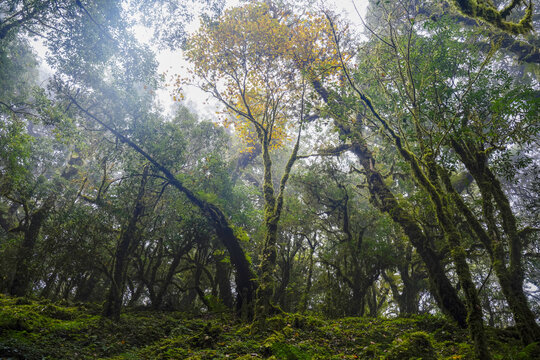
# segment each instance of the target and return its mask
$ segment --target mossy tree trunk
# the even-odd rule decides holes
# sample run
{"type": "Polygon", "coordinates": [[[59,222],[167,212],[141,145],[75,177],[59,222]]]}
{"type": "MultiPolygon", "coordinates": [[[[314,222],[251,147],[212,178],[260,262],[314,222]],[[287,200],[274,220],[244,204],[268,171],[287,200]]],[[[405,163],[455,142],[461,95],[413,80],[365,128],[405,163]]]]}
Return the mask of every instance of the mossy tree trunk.
{"type": "Polygon", "coordinates": [[[223,303],[227,308],[233,308],[233,296],[231,291],[230,272],[230,264],[224,261],[224,257],[220,256],[215,258],[215,276],[216,280],[219,290],[219,296],[223,303]]]}
{"type": "Polygon", "coordinates": [[[265,202],[264,211],[264,220],[265,234],[261,258],[259,281],[259,287],[257,291],[257,303],[256,316],[263,318],[270,314],[272,307],[271,300],[273,296],[274,288],[274,273],[276,264],[277,252],[277,228],[279,216],[276,212],[276,199],[273,185],[272,172],[272,163],[269,152],[268,136],[266,132],[259,134],[260,142],[262,146],[263,166],[264,170],[263,187],[263,197],[265,202]]]}
{"type": "Polygon", "coordinates": [[[256,310],[256,314],[257,320],[264,324],[264,319],[273,312],[278,310],[271,302],[274,296],[275,284],[274,280],[276,267],[277,253],[278,224],[281,216],[283,205],[285,187],[289,178],[291,169],[296,161],[299,148],[301,128],[302,124],[300,122],[298,136],[281,178],[280,185],[277,195],[277,197],[273,185],[273,180],[272,161],[270,156],[271,134],[262,127],[258,128],[258,138],[262,148],[263,166],[264,170],[263,187],[263,195],[265,203],[264,212],[264,220],[265,234],[261,258],[259,281],[259,287],[257,291],[256,310]]]}
{"type": "Polygon", "coordinates": [[[23,296],[27,295],[31,281],[31,271],[32,261],[34,257],[34,248],[38,239],[43,224],[46,219],[54,201],[52,198],[46,201],[37,211],[27,216],[27,220],[23,226],[23,233],[24,235],[22,243],[17,254],[17,258],[14,277],[9,289],[9,293],[14,296],[23,296]]]}
{"type": "Polygon", "coordinates": [[[225,215],[219,207],[204,200],[185,187],[168,168],[162,165],[141,147],[86,109],[74,98],[68,94],[68,97],[77,108],[86,116],[97,123],[102,126],[113,134],[122,142],[126,144],[146,159],[161,172],[165,176],[172,186],[185,195],[187,199],[205,215],[215,231],[216,235],[228,252],[231,262],[235,269],[236,293],[237,291],[236,303],[237,312],[238,316],[250,318],[253,314],[254,296],[257,287],[256,276],[251,268],[251,265],[244,251],[241,246],[240,241],[236,236],[225,215]]]}
{"type": "Polygon", "coordinates": [[[447,276],[438,254],[433,245],[431,239],[427,237],[414,217],[401,206],[377,169],[374,157],[361,134],[355,132],[344,115],[344,102],[338,95],[329,93],[318,80],[312,80],[312,84],[317,92],[329,107],[340,135],[350,139],[351,143],[350,151],[355,155],[366,173],[366,178],[373,205],[380,211],[389,215],[392,219],[402,230],[409,239],[426,265],[431,286],[433,290],[432,294],[441,310],[456,321],[462,327],[466,327],[467,310],[447,276]]]}
{"type": "MultiPolygon", "coordinates": [[[[533,37],[529,37],[525,39],[517,37],[507,32],[494,30],[496,31],[491,31],[491,41],[500,42],[501,48],[513,54],[520,63],[538,64],[540,61],[540,49],[533,44],[533,37]]],[[[442,3],[442,12],[438,13],[433,11],[433,8],[428,5],[430,3],[420,4],[418,10],[418,14],[426,16],[431,20],[436,21],[443,17],[461,25],[472,28],[485,27],[484,23],[479,22],[474,19],[456,12],[447,4],[442,3]]],[[[488,40],[484,41],[480,39],[474,45],[488,52],[492,45],[488,40]]]]}
{"type": "Polygon", "coordinates": [[[421,264],[418,262],[414,262],[412,256],[412,246],[408,245],[404,248],[400,249],[400,251],[405,253],[404,261],[398,264],[397,268],[403,285],[401,291],[400,291],[391,274],[383,272],[382,274],[385,280],[389,285],[392,292],[392,296],[398,305],[400,315],[405,316],[413,314],[418,314],[419,293],[422,288],[420,284],[425,278],[427,276],[419,268],[421,264]]]}
{"type": "Polygon", "coordinates": [[[444,174],[448,191],[452,192],[453,199],[475,234],[485,247],[490,257],[496,276],[513,315],[516,326],[525,345],[535,342],[540,341],[540,327],[535,320],[535,316],[530,307],[523,289],[524,277],[522,261],[523,239],[517,228],[517,223],[509,202],[503,190],[500,182],[489,167],[486,153],[482,148],[470,141],[453,139],[451,144],[475,180],[481,194],[484,219],[487,225],[487,231],[457,193],[452,189],[448,176],[444,174]],[[499,211],[496,219],[495,209],[499,211]],[[507,254],[505,247],[509,250],[507,254]]]}
{"type": "Polygon", "coordinates": [[[452,2],[463,15],[476,19],[480,19],[505,32],[516,35],[521,34],[526,34],[532,32],[532,21],[533,1],[527,2],[524,0],[512,0],[510,3],[500,10],[490,1],[464,0],[452,0],[452,2]],[[516,7],[521,4],[526,4],[527,6],[525,13],[519,21],[514,22],[509,19],[510,15],[516,7]]]}

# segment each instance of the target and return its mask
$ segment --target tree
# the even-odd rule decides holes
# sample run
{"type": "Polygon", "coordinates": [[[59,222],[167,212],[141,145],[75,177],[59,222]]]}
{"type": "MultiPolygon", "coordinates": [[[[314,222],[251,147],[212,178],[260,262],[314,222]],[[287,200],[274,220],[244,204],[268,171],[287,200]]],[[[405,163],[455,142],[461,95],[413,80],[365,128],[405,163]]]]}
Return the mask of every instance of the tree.
{"type": "MultiPolygon", "coordinates": [[[[389,26],[391,31],[378,35],[382,45],[391,51],[383,53],[387,56],[368,65],[380,71],[379,83],[388,98],[396,99],[397,103],[404,101],[403,109],[395,106],[390,107],[379,98],[377,105],[349,78],[352,88],[366,104],[375,120],[393,141],[397,151],[410,166],[417,182],[428,194],[434,205],[435,212],[452,248],[458,249],[468,237],[459,235],[459,219],[453,219],[453,210],[444,210],[448,206],[452,206],[449,200],[459,204],[460,200],[444,170],[448,165],[444,152],[440,150],[440,146],[459,126],[459,122],[452,125],[447,113],[454,113],[454,119],[462,117],[458,109],[463,107],[468,108],[466,99],[473,93],[477,81],[481,82],[482,72],[494,51],[488,53],[485,61],[474,60],[474,52],[469,49],[467,53],[469,66],[478,69],[476,77],[469,77],[469,81],[452,83],[456,87],[451,91],[443,83],[448,70],[448,76],[458,76],[459,71],[452,61],[466,54],[456,55],[452,52],[456,45],[446,44],[441,49],[429,51],[430,56],[427,62],[433,66],[445,64],[444,69],[433,70],[434,81],[425,82],[423,76],[429,76],[426,72],[418,73],[410,70],[417,67],[427,69],[421,65],[427,51],[418,52],[417,48],[426,48],[429,41],[437,38],[439,34],[445,36],[449,34],[448,28],[442,33],[437,32],[431,37],[414,36],[413,32],[419,21],[407,6],[401,10],[409,17],[401,21],[404,27],[400,27],[400,20],[389,26]],[[414,126],[408,129],[395,120],[408,113],[414,126]],[[434,97],[431,108],[427,100],[431,93],[434,97]],[[442,54],[437,62],[433,62],[433,55],[442,54]],[[431,92],[427,90],[432,83],[436,86],[431,92]],[[451,99],[445,95],[455,96],[456,93],[462,94],[451,99]],[[442,129],[440,134],[436,131],[437,126],[442,129]],[[380,81],[382,76],[389,81],[380,81]],[[380,107],[380,112],[375,110],[375,106],[380,107]],[[438,89],[435,84],[441,84],[438,89]],[[447,118],[450,123],[444,122],[447,118]]],[[[461,284],[471,290],[469,294],[469,320],[479,305],[469,270],[459,273],[459,271],[467,268],[466,258],[463,253],[453,252],[454,260],[458,269],[461,284]]],[[[516,322],[524,322],[521,326],[532,329],[536,326],[530,312],[527,321],[522,320],[525,316],[515,311],[516,322]],[[529,325],[525,326],[525,322],[533,320],[529,325]]],[[[532,330],[522,330],[524,343],[531,341],[527,334],[532,330]]],[[[520,251],[516,246],[512,251],[518,259],[520,251]]],[[[471,211],[467,214],[463,207],[464,217],[471,219],[471,211]]],[[[477,318],[475,327],[481,326],[481,320],[477,318]]],[[[443,43],[439,37],[437,44],[443,43]]],[[[475,333],[470,332],[474,339],[475,333]]]]}
{"type": "MultiPolygon", "coordinates": [[[[325,160],[322,164],[313,165],[308,173],[303,174],[302,184],[304,188],[302,192],[307,211],[315,216],[319,235],[324,241],[319,251],[317,259],[326,269],[328,273],[333,274],[335,284],[329,284],[325,307],[331,316],[363,316],[380,275],[394,262],[390,233],[391,231],[383,219],[373,213],[365,197],[366,194],[350,184],[358,185],[359,181],[357,174],[347,176],[347,166],[352,167],[345,158],[339,161],[325,160]],[[337,293],[334,289],[344,289],[337,293]]],[[[376,306],[372,306],[374,313],[379,306],[378,302],[376,306]]]]}
{"type": "Polygon", "coordinates": [[[353,114],[354,121],[351,121],[350,116],[346,111],[348,103],[338,92],[327,90],[318,79],[314,78],[312,82],[314,88],[328,107],[327,113],[334,119],[335,126],[343,138],[351,142],[349,149],[356,157],[364,170],[369,192],[372,197],[372,203],[383,213],[388,214],[397,225],[401,227],[403,231],[417,250],[427,268],[432,292],[441,310],[450,316],[462,327],[466,327],[466,310],[464,305],[446,274],[444,266],[436,249],[433,238],[425,232],[420,224],[410,212],[399,202],[397,197],[386,183],[383,176],[377,166],[377,162],[373,152],[368,146],[360,127],[362,122],[356,121],[357,115],[353,114]]]}
{"type": "MultiPolygon", "coordinates": [[[[148,50],[136,43],[128,30],[127,17],[118,2],[111,2],[84,4],[80,1],[73,2],[33,2],[25,7],[22,3],[14,2],[11,7],[3,8],[9,15],[2,19],[2,36],[9,40],[8,32],[14,37],[27,31],[37,35],[43,35],[52,54],[48,60],[53,64],[59,75],[50,87],[51,91],[55,94],[53,107],[59,111],[55,114],[69,114],[77,125],[82,124],[84,117],[98,123],[101,115],[110,116],[109,129],[123,141],[129,138],[121,133],[133,125],[132,130],[141,125],[136,119],[143,114],[142,108],[152,109],[150,93],[141,91],[141,81],[153,89],[156,83],[154,62],[148,50]],[[96,104],[101,104],[99,115],[89,112],[82,102],[85,98],[82,89],[93,93],[96,104]],[[106,79],[102,76],[104,72],[111,75],[106,79]],[[106,101],[114,98],[116,103],[106,101]]],[[[238,293],[238,306],[249,303],[255,288],[252,271],[238,240],[223,213],[218,207],[203,200],[183,186],[167,168],[154,161],[153,165],[165,171],[176,187],[184,190],[190,200],[197,204],[212,220],[227,249],[231,250],[231,263],[242,268],[238,274],[240,287],[238,293]]],[[[128,141],[129,145],[154,160],[132,141],[128,141]]],[[[50,121],[61,126],[61,118],[50,121]]]]}
{"type": "MultiPolygon", "coordinates": [[[[224,120],[225,125],[233,124],[240,137],[249,145],[248,151],[253,151],[255,142],[261,148],[264,172],[262,188],[265,205],[264,225],[265,231],[260,270],[257,313],[263,318],[275,310],[270,302],[274,289],[273,274],[276,266],[278,225],[282,213],[285,187],[291,170],[297,158],[301,132],[307,112],[306,101],[307,87],[301,76],[302,69],[316,60],[321,64],[330,59],[316,58],[320,51],[317,37],[329,36],[321,18],[315,18],[310,13],[304,18],[294,17],[289,10],[264,3],[255,3],[225,11],[217,22],[205,22],[199,32],[188,41],[187,57],[194,65],[194,74],[201,78],[199,86],[221,102],[232,117],[224,120]],[[289,135],[289,128],[298,128],[296,141],[283,171],[277,193],[274,188],[274,174],[271,151],[282,147],[289,135]]],[[[176,84],[182,84],[180,78],[176,84]]]]}
{"type": "MultiPolygon", "coordinates": [[[[425,144],[420,143],[420,151],[429,158],[427,166],[434,174],[432,180],[441,182],[441,193],[448,192],[448,196],[461,212],[480,242],[486,246],[503,291],[513,312],[524,343],[531,343],[538,336],[538,328],[523,292],[522,257],[522,240],[512,234],[517,234],[516,220],[506,195],[490,165],[490,155],[494,163],[497,156],[506,157],[504,147],[511,146],[510,142],[526,144],[529,136],[536,137],[537,130],[530,115],[538,106],[531,97],[531,90],[512,81],[504,70],[495,70],[496,66],[490,64],[495,48],[486,53],[475,47],[457,44],[445,37],[451,35],[453,27],[441,19],[438,23],[444,30],[435,25],[433,37],[442,47],[432,52],[437,58],[436,62],[412,51],[408,61],[419,67],[428,63],[435,67],[426,74],[409,75],[408,85],[403,86],[402,94],[407,94],[409,98],[408,106],[414,108],[415,99],[413,94],[415,84],[423,84],[422,76],[435,73],[436,79],[429,85],[424,85],[421,98],[417,99],[418,107],[425,113],[412,120],[419,127],[416,131],[417,139],[428,139],[425,144]],[[444,144],[458,154],[461,165],[467,169],[482,194],[484,219],[479,222],[475,219],[474,212],[458,193],[447,175],[459,165],[447,163],[455,160],[449,155],[432,144],[437,142],[444,144]],[[477,74],[461,85],[452,81],[444,83],[448,79],[456,79],[466,73],[459,69],[460,58],[465,55],[469,57],[467,64],[467,74],[477,74]],[[445,154],[446,159],[437,161],[430,155],[430,151],[436,154],[445,154]],[[501,243],[507,243],[508,255],[503,255],[501,243]],[[489,123],[478,121],[476,116],[491,120],[489,123]],[[507,256],[510,260],[510,267],[504,268],[507,256]],[[517,107],[511,105],[517,103],[517,97],[523,102],[517,107]],[[493,204],[498,211],[499,220],[492,209],[493,204]],[[497,230],[496,222],[502,223],[502,229],[497,230]],[[431,132],[427,130],[433,123],[436,127],[431,132]],[[507,280],[510,276],[515,288],[507,280]],[[491,156],[490,151],[500,152],[491,156]],[[405,86],[413,89],[408,93],[405,86]],[[484,55],[483,61],[476,58],[484,55]],[[485,227],[491,235],[484,232],[485,227]],[[486,189],[488,182],[491,190],[486,189]],[[527,128],[527,135],[522,131],[527,128]],[[456,84],[448,87],[448,83],[456,84]]],[[[410,42],[418,47],[427,46],[421,39],[410,42]]],[[[391,70],[387,67],[383,70],[390,77],[391,70]]],[[[476,33],[468,33],[473,39],[477,37],[476,33]]]]}
{"type": "MultiPolygon", "coordinates": [[[[483,327],[482,314],[477,292],[466,260],[466,254],[461,245],[462,239],[458,230],[446,205],[446,200],[438,185],[432,182],[435,169],[431,168],[423,169],[418,158],[411,150],[408,143],[404,141],[401,134],[392,128],[387,120],[375,109],[372,101],[355,83],[344,66],[344,73],[351,87],[358,97],[365,105],[369,113],[382,129],[387,132],[397,151],[403,159],[411,167],[411,173],[417,183],[428,194],[439,223],[447,239],[459,279],[464,291],[466,299],[468,324],[471,336],[475,342],[475,348],[479,357],[489,359],[490,357],[483,327]]],[[[402,72],[411,83],[406,83],[407,88],[405,94],[411,98],[413,103],[410,109],[413,117],[417,116],[416,89],[412,77],[411,65],[406,64],[407,68],[402,72]]],[[[383,42],[394,49],[399,59],[401,57],[400,48],[394,45],[396,41],[393,29],[394,25],[390,24],[391,26],[389,33],[390,39],[383,42]]],[[[340,45],[336,36],[336,46],[340,45]]],[[[419,139],[421,149],[423,149],[421,139],[419,139]]],[[[409,45],[412,37],[408,36],[409,45]]],[[[396,66],[401,70],[400,63],[396,66]]],[[[329,15],[328,20],[332,21],[329,15]]],[[[410,23],[415,24],[411,19],[410,23]]]]}

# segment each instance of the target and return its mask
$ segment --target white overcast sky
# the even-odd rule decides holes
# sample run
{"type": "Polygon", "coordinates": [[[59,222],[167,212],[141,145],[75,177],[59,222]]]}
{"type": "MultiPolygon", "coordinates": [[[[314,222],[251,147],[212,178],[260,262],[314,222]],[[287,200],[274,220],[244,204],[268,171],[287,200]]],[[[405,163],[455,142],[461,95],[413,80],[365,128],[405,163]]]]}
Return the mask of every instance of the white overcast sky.
{"type": "MultiPolygon", "coordinates": [[[[326,8],[333,10],[342,15],[360,28],[362,23],[359,14],[364,17],[369,0],[321,0],[320,2],[326,8]]],[[[196,112],[204,117],[213,115],[219,106],[216,102],[208,98],[207,94],[194,87],[187,87],[185,93],[185,102],[196,108],[196,112]]],[[[168,71],[169,74],[182,73],[182,66],[187,66],[187,62],[183,59],[181,51],[156,51],[160,72],[168,71]]],[[[163,89],[158,92],[159,99],[166,110],[170,110],[173,103],[168,90],[163,89]]],[[[144,41],[150,41],[150,32],[139,29],[138,34],[139,40],[144,41]]],[[[226,8],[233,7],[241,3],[237,0],[227,0],[226,8]]],[[[194,32],[198,27],[199,21],[197,18],[194,23],[190,24],[188,31],[194,32]]]]}
{"type": "MultiPolygon", "coordinates": [[[[187,62],[183,59],[181,51],[161,50],[151,45],[151,36],[152,32],[142,26],[133,30],[138,40],[151,46],[156,53],[156,57],[159,63],[159,72],[162,73],[166,71],[170,74],[180,74],[184,71],[183,67],[187,66],[187,62]]],[[[367,8],[368,0],[318,0],[324,7],[339,13],[348,19],[360,29],[362,25],[357,10],[364,17],[367,8]]],[[[211,117],[220,106],[214,101],[206,102],[208,96],[196,87],[188,87],[185,92],[185,101],[190,108],[195,107],[196,112],[204,117],[211,117]]],[[[41,81],[45,81],[53,72],[51,68],[44,61],[46,52],[46,48],[40,40],[34,40],[33,45],[41,62],[41,81]]],[[[162,89],[157,92],[159,101],[164,109],[170,114],[172,111],[173,102],[170,93],[170,89],[162,89]]],[[[188,31],[193,32],[198,28],[199,21],[197,18],[193,23],[188,26],[188,31]]],[[[237,0],[226,0],[226,8],[238,5],[241,2],[237,0]]]]}

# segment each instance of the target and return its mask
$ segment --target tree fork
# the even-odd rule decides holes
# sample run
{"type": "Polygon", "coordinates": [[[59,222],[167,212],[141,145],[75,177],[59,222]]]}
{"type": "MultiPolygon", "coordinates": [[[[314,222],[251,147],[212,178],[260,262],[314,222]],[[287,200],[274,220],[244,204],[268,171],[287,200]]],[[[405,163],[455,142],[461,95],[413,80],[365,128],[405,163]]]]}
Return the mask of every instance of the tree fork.
{"type": "MultiPolygon", "coordinates": [[[[521,261],[521,240],[513,213],[499,181],[487,166],[487,160],[484,154],[478,151],[470,152],[475,148],[473,144],[466,145],[452,139],[451,144],[475,180],[484,200],[484,208],[493,198],[503,218],[503,228],[508,236],[510,244],[510,267],[505,266],[506,258],[504,251],[504,246],[501,241],[487,233],[458,194],[452,189],[447,176],[442,178],[446,180],[446,186],[458,208],[464,216],[477,238],[482,242],[490,256],[491,261],[503,293],[511,310],[522,341],[526,345],[540,340],[540,327],[536,322],[534,314],[530,308],[523,289],[523,271],[521,261]]],[[[485,221],[491,221],[487,217],[485,221]]]]}
{"type": "MultiPolygon", "coordinates": [[[[334,113],[334,121],[340,134],[349,138],[354,142],[349,149],[356,156],[366,172],[369,192],[378,200],[372,204],[382,212],[388,214],[397,225],[402,229],[418,252],[427,267],[430,282],[434,291],[433,295],[442,311],[456,321],[460,327],[466,328],[467,310],[445,273],[444,268],[438,259],[438,255],[431,245],[431,241],[427,238],[420,227],[409,213],[401,207],[391,191],[385,183],[381,174],[376,170],[374,157],[361,136],[354,136],[352,129],[341,120],[341,113],[334,113]]],[[[312,84],[317,92],[330,107],[340,106],[344,102],[339,99],[332,99],[329,93],[318,80],[312,80],[312,84]]]]}

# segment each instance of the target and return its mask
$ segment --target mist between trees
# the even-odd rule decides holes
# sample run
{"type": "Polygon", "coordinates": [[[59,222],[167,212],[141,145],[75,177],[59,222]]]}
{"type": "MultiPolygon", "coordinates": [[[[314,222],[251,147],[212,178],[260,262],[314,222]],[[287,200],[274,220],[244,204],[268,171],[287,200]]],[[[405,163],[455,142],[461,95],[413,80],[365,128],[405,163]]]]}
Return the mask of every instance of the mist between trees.
{"type": "Polygon", "coordinates": [[[323,5],[282,1],[246,2],[226,9],[221,1],[198,2],[196,6],[172,4],[166,1],[76,1],[14,1],[1,3],[0,36],[0,289],[4,294],[103,304],[102,316],[118,321],[124,308],[140,307],[189,312],[195,314],[229,312],[260,332],[267,328],[269,316],[295,312],[333,318],[352,316],[399,317],[420,314],[441,314],[468,331],[478,359],[491,359],[486,328],[514,326],[524,346],[540,341],[539,273],[540,191],[538,44],[538,19],[533,1],[370,1],[361,27],[323,5]],[[155,49],[182,49],[189,66],[179,74],[159,74],[155,51],[135,39],[133,27],[142,26],[152,32],[155,49]],[[195,85],[222,106],[214,116],[202,118],[182,98],[195,85]],[[54,73],[44,82],[37,82],[39,63],[29,44],[31,38],[41,38],[47,49],[46,60],[54,73]],[[155,93],[166,88],[175,103],[173,116],[162,109],[155,93]],[[202,17],[199,29],[188,35],[183,27],[196,16],[202,17]]]}

